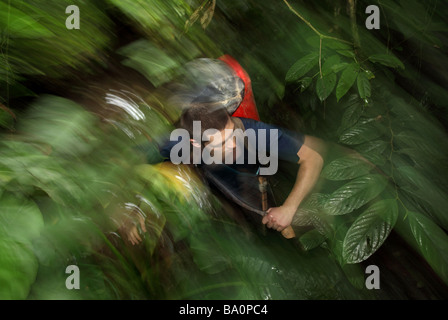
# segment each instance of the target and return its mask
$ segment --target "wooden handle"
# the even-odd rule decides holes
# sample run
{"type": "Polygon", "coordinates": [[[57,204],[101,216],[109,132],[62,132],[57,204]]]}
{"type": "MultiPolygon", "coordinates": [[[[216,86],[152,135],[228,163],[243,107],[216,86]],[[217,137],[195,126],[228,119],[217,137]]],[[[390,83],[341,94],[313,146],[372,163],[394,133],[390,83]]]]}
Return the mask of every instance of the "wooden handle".
{"type": "MultiPolygon", "coordinates": [[[[262,210],[265,211],[268,209],[268,202],[266,188],[266,180],[264,177],[260,176],[259,175],[260,190],[262,194],[262,210]]],[[[286,239],[291,239],[296,237],[295,233],[292,227],[289,226],[280,232],[286,239]]]]}
{"type": "Polygon", "coordinates": [[[281,234],[287,239],[291,239],[296,237],[295,233],[292,227],[290,226],[289,226],[280,232],[282,233],[281,234]]]}

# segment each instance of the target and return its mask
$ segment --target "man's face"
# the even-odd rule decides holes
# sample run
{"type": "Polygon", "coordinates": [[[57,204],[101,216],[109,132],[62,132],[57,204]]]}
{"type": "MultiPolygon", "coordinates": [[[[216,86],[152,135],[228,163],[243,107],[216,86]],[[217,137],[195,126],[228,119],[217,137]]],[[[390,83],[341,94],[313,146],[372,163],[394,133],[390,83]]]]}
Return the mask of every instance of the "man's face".
{"type": "Polygon", "coordinates": [[[221,152],[222,156],[222,163],[225,163],[225,159],[227,154],[228,159],[232,159],[233,164],[240,155],[241,157],[241,152],[242,148],[237,148],[237,140],[235,134],[240,130],[235,131],[235,125],[230,116],[228,120],[224,129],[219,131],[212,135],[205,134],[204,140],[209,140],[203,143],[206,148],[210,148],[210,154],[212,155],[216,152],[221,152]]]}

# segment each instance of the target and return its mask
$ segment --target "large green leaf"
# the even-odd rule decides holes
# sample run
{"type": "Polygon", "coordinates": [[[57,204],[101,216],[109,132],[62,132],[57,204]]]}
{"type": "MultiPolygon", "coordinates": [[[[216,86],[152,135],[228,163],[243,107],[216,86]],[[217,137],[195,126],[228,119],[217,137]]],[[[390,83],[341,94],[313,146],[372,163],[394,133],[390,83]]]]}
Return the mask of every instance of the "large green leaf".
{"type": "Polygon", "coordinates": [[[286,82],[293,82],[298,80],[314,67],[318,62],[319,58],[319,54],[317,52],[313,52],[303,57],[293,64],[291,68],[288,71],[285,78],[286,82]]]}
{"type": "Polygon", "coordinates": [[[323,76],[325,76],[331,73],[338,73],[335,71],[333,71],[334,66],[340,64],[340,56],[338,55],[333,55],[328,58],[325,61],[322,66],[322,72],[323,76]]]}
{"type": "Polygon", "coordinates": [[[416,197],[422,201],[428,202],[431,206],[434,217],[438,223],[440,223],[443,228],[448,229],[448,218],[446,214],[446,209],[448,206],[448,200],[444,191],[437,185],[431,181],[419,170],[411,166],[401,166],[397,168],[398,173],[396,176],[397,185],[402,189],[416,197]]]}
{"type": "Polygon", "coordinates": [[[41,213],[36,204],[28,200],[22,199],[18,199],[10,195],[5,194],[1,199],[0,204],[0,281],[1,285],[0,294],[0,299],[25,299],[35,279],[38,269],[38,265],[37,260],[32,250],[32,241],[39,237],[44,224],[41,213]]]}
{"type": "Polygon", "coordinates": [[[38,262],[29,245],[24,244],[13,240],[9,238],[0,237],[0,281],[1,285],[0,292],[0,300],[9,300],[26,299],[30,290],[32,284],[34,283],[38,269],[38,262]]]}
{"type": "Polygon", "coordinates": [[[318,78],[316,85],[316,91],[317,95],[321,102],[328,98],[335,86],[337,81],[337,77],[335,73],[331,73],[327,75],[325,75],[321,78],[318,78]]]}
{"type": "Polygon", "coordinates": [[[356,99],[351,100],[349,105],[344,112],[342,116],[340,128],[339,127],[338,132],[343,132],[348,129],[355,125],[358,121],[363,113],[363,107],[361,104],[361,102],[357,96],[356,99]]]}
{"type": "Polygon", "coordinates": [[[365,72],[361,72],[358,74],[357,81],[357,85],[359,94],[362,99],[366,99],[366,98],[370,97],[371,93],[371,88],[369,80],[365,72]]]}
{"type": "Polygon", "coordinates": [[[422,254],[426,260],[442,279],[448,284],[448,235],[429,218],[419,213],[411,211],[407,211],[407,216],[412,233],[422,254]]]}
{"type": "Polygon", "coordinates": [[[38,38],[51,36],[54,34],[43,25],[34,19],[29,15],[15,8],[9,4],[4,3],[0,1],[0,25],[4,31],[8,33],[10,37],[17,38],[38,38]]]}
{"type": "Polygon", "coordinates": [[[50,145],[53,153],[69,155],[78,155],[87,153],[93,150],[95,146],[99,141],[93,133],[97,130],[94,116],[73,101],[60,97],[47,95],[40,98],[31,106],[26,118],[22,120],[20,130],[26,135],[29,140],[45,145],[46,144],[50,145]]]}
{"type": "Polygon", "coordinates": [[[358,177],[339,188],[330,195],[325,201],[323,208],[326,213],[332,215],[341,215],[349,213],[359,208],[380,194],[386,186],[387,182],[386,178],[378,174],[372,174],[364,176],[358,177]]]}
{"type": "Polygon", "coordinates": [[[384,242],[395,224],[398,214],[398,207],[395,199],[388,199],[376,202],[367,209],[357,218],[349,229],[344,240],[342,254],[345,261],[350,264],[362,262],[372,255],[384,242]]]}
{"type": "Polygon", "coordinates": [[[386,160],[386,156],[382,154],[386,149],[389,144],[387,141],[381,140],[373,140],[375,141],[371,141],[358,145],[355,146],[356,151],[357,151],[367,159],[373,163],[377,165],[383,165],[386,160]]]}
{"type": "Polygon", "coordinates": [[[27,200],[21,200],[5,194],[1,199],[0,206],[0,236],[9,238],[19,242],[28,243],[39,236],[44,224],[41,212],[35,203],[27,200]]]}
{"type": "Polygon", "coordinates": [[[336,88],[336,97],[338,101],[344,96],[353,85],[355,83],[359,70],[359,65],[356,63],[351,63],[342,73],[336,88]]]}
{"type": "Polygon", "coordinates": [[[371,119],[367,119],[369,120],[360,121],[350,128],[346,130],[340,135],[339,140],[342,143],[349,145],[355,145],[367,142],[375,139],[379,137],[384,133],[380,125],[376,123],[376,121],[371,119]]]}
{"type": "Polygon", "coordinates": [[[369,60],[375,63],[379,63],[386,66],[394,68],[399,68],[403,69],[405,68],[403,63],[395,56],[391,54],[376,54],[369,56],[369,60]]]}
{"type": "Polygon", "coordinates": [[[147,40],[138,40],[119,50],[118,53],[127,57],[122,63],[127,66],[133,68],[141,73],[156,87],[170,80],[174,74],[174,71],[181,65],[177,61],[173,59],[162,50],[147,40]]]}
{"type": "Polygon", "coordinates": [[[316,229],[314,229],[307,232],[300,237],[299,240],[302,246],[302,248],[308,251],[313,249],[319,246],[325,241],[326,237],[320,232],[316,229]]]}
{"type": "Polygon", "coordinates": [[[334,160],[324,167],[322,171],[321,176],[329,180],[346,180],[351,179],[368,174],[372,168],[366,161],[354,156],[347,156],[334,160]]]}

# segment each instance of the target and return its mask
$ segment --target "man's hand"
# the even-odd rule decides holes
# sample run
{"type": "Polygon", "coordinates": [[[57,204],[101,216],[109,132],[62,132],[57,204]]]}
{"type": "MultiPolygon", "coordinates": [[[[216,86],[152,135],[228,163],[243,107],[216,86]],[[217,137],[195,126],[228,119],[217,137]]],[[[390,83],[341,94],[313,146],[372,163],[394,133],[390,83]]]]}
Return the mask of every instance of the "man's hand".
{"type": "MultiPolygon", "coordinates": [[[[136,245],[140,243],[142,241],[142,237],[141,239],[138,229],[136,225],[132,225],[127,231],[127,236],[132,245],[136,245]]],[[[146,232],[146,228],[144,219],[140,217],[139,216],[139,220],[140,226],[143,232],[146,232]]]]}
{"type": "Polygon", "coordinates": [[[269,228],[271,228],[280,232],[290,225],[292,221],[295,211],[283,206],[278,207],[273,207],[266,210],[267,214],[263,217],[262,222],[264,224],[269,228]]]}
{"type": "Polygon", "coordinates": [[[281,231],[290,225],[294,215],[303,199],[307,196],[315,185],[320,175],[323,166],[326,147],[325,143],[320,139],[306,135],[302,146],[297,154],[300,159],[298,163],[300,165],[293,188],[282,206],[278,207],[274,207],[267,210],[267,214],[262,221],[268,227],[278,231],[281,231]]]}

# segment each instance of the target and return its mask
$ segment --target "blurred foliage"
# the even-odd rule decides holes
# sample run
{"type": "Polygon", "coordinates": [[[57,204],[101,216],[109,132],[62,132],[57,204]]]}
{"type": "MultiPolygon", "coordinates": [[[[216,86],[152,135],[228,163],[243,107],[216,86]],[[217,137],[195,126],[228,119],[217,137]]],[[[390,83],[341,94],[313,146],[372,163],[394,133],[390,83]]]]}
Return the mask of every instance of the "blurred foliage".
{"type": "Polygon", "coordinates": [[[0,0],[1,53],[0,58],[0,125],[2,129],[0,153],[0,299],[355,299],[400,298],[391,293],[365,290],[363,263],[369,261],[395,231],[416,249],[442,280],[448,285],[447,192],[447,53],[447,8],[437,1],[380,1],[381,29],[368,31],[364,26],[366,1],[238,1],[200,0],[79,1],[81,30],[67,30],[65,9],[73,1],[0,0]],[[296,223],[311,229],[289,242],[274,232],[263,234],[218,200],[191,168],[166,164],[151,165],[155,142],[171,129],[180,111],[165,100],[166,87],[186,61],[199,57],[217,57],[225,53],[233,55],[250,74],[261,119],[320,137],[335,144],[321,176],[318,189],[301,205],[296,223]],[[81,290],[68,290],[65,286],[67,265],[80,267],[81,290]],[[116,59],[127,69],[113,80],[126,85],[118,89],[110,87],[108,69],[116,59]],[[128,231],[136,229],[143,243],[132,246],[128,231]],[[99,74],[104,77],[93,87],[86,80],[99,74]],[[64,91],[50,94],[43,89],[63,85],[64,91]],[[33,97],[25,108],[15,107],[24,97],[33,97]],[[126,76],[137,71],[147,83],[126,76]]]}

